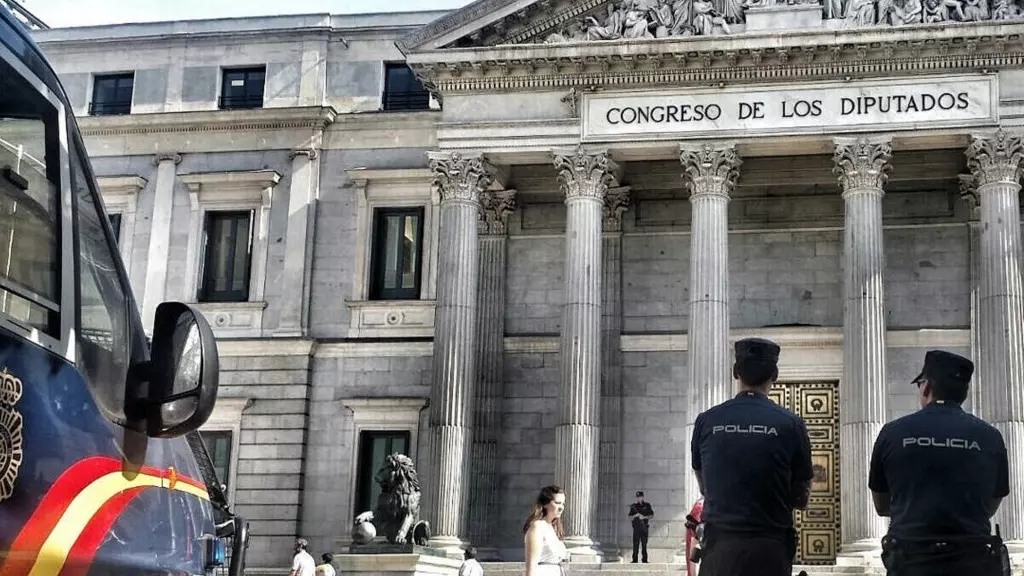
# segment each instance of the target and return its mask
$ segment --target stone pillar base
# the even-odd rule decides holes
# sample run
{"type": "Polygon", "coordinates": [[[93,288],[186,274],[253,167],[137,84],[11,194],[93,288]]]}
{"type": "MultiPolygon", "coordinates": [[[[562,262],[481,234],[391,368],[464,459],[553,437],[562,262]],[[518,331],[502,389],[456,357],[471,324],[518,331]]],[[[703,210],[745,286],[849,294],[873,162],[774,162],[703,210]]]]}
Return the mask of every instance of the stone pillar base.
{"type": "Polygon", "coordinates": [[[428,553],[423,552],[407,554],[341,554],[334,557],[340,573],[356,576],[457,576],[462,561],[428,553]]]}
{"type": "Polygon", "coordinates": [[[590,539],[591,538],[577,536],[575,537],[571,536],[564,539],[564,543],[570,555],[570,563],[602,563],[604,560],[603,552],[599,543],[590,539]]]}
{"type": "Polygon", "coordinates": [[[458,538],[446,536],[438,536],[430,538],[429,548],[442,552],[447,558],[457,559],[461,561],[464,557],[463,553],[470,543],[458,538]]]}
{"type": "Polygon", "coordinates": [[[863,540],[851,543],[843,543],[842,550],[837,556],[836,561],[836,566],[882,566],[881,561],[881,550],[879,541],[867,540],[863,540]]]}

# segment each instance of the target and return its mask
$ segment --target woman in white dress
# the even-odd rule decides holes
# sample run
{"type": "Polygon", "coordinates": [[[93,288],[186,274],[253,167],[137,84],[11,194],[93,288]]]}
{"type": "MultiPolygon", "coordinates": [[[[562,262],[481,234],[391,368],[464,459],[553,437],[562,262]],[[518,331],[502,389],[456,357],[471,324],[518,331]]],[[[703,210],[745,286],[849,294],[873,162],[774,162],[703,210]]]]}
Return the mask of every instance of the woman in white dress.
{"type": "Polygon", "coordinates": [[[565,506],[565,494],[559,486],[547,486],[540,491],[531,513],[524,526],[525,558],[525,576],[562,576],[562,564],[568,560],[568,552],[562,541],[562,527],[560,518],[565,506]]]}

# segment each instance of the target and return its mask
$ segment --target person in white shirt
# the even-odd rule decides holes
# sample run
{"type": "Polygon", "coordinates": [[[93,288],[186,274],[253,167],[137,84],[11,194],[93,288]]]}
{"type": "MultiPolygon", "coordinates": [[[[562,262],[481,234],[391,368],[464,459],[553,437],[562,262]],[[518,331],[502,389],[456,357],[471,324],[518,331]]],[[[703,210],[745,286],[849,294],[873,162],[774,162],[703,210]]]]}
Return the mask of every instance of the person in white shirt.
{"type": "Polygon", "coordinates": [[[322,556],[322,563],[316,567],[316,576],[337,576],[336,571],[332,564],[333,560],[333,555],[330,553],[324,553],[322,556]]]}
{"type": "Polygon", "coordinates": [[[313,558],[307,551],[308,545],[308,541],[303,538],[298,538],[295,542],[295,554],[293,558],[293,564],[289,576],[315,576],[315,562],[313,558]]]}
{"type": "Polygon", "coordinates": [[[483,569],[481,565],[476,559],[477,549],[470,545],[464,552],[464,561],[459,570],[458,576],[483,576],[483,569]]]}

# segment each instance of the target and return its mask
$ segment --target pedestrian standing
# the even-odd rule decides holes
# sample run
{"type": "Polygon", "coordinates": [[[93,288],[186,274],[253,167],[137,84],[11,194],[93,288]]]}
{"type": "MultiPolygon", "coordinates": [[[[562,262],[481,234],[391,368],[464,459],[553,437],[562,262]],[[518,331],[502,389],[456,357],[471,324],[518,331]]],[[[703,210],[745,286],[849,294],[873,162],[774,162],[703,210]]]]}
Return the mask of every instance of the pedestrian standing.
{"type": "Polygon", "coordinates": [[[649,523],[654,514],[651,504],[644,500],[644,491],[636,491],[636,502],[630,506],[629,515],[632,524],[633,536],[633,540],[632,563],[638,563],[638,551],[642,548],[642,563],[648,563],[648,546],[650,526],[649,523]]]}
{"type": "Polygon", "coordinates": [[[739,392],[735,397],[704,412],[697,417],[691,443],[692,467],[705,500],[703,509],[704,537],[700,571],[703,576],[790,576],[796,549],[796,534],[793,524],[793,509],[806,507],[813,478],[809,440],[805,424],[800,417],[772,402],[767,395],[778,376],[779,346],[771,341],[751,338],[736,342],[733,375],[739,382],[739,392]]]}
{"type": "Polygon", "coordinates": [[[889,529],[882,542],[882,558],[890,576],[936,576],[948,574],[970,574],[974,576],[996,576],[1009,573],[1009,557],[998,533],[993,537],[990,520],[1009,491],[1008,455],[1003,437],[995,427],[964,411],[961,406],[967,397],[974,366],[970,360],[947,351],[934,350],[927,352],[922,372],[914,379],[921,410],[888,423],[881,430],[873,448],[869,471],[869,485],[876,510],[881,516],[890,518],[889,529]]]}
{"type": "Polygon", "coordinates": [[[483,569],[480,563],[476,560],[477,552],[476,548],[472,546],[468,546],[464,552],[464,561],[459,570],[458,576],[483,576],[483,569]]]}

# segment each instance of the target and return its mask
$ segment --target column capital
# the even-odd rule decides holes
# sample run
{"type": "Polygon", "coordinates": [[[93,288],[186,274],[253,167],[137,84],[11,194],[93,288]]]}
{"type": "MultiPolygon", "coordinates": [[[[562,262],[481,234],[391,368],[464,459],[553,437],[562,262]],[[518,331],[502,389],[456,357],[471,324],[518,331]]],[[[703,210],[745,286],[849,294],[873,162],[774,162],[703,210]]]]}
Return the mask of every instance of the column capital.
{"type": "Polygon", "coordinates": [[[515,199],[516,195],[516,190],[487,190],[480,193],[480,201],[481,205],[479,235],[503,235],[507,233],[507,221],[509,216],[516,207],[515,199]]]}
{"type": "Polygon", "coordinates": [[[554,165],[557,172],[560,185],[566,200],[581,198],[603,199],[609,187],[618,183],[615,173],[618,169],[618,165],[604,152],[587,153],[581,147],[571,151],[561,152],[557,151],[553,152],[554,165]]]}
{"type": "Polygon", "coordinates": [[[965,153],[968,168],[974,177],[978,188],[988,184],[998,183],[1019,184],[1022,174],[1021,162],[1024,157],[1024,143],[1019,135],[1007,133],[1001,129],[991,136],[984,136],[976,135],[972,136],[965,153]]]}
{"type": "Polygon", "coordinates": [[[622,214],[628,209],[631,198],[631,188],[627,186],[622,187],[609,188],[606,193],[604,199],[603,213],[604,217],[604,232],[621,232],[622,214]]]}
{"type": "Polygon", "coordinates": [[[292,150],[289,154],[289,159],[293,159],[299,156],[304,156],[311,160],[317,159],[319,155],[319,151],[316,148],[308,147],[306,148],[299,148],[292,150]]]}
{"type": "Polygon", "coordinates": [[[480,193],[488,188],[492,181],[489,164],[482,154],[464,154],[457,152],[429,152],[428,156],[433,176],[433,185],[440,195],[442,204],[448,201],[459,201],[475,203],[480,203],[480,193]]]}
{"type": "Polygon", "coordinates": [[[739,176],[739,168],[743,162],[733,144],[718,148],[711,144],[704,144],[697,147],[680,146],[680,159],[685,171],[684,177],[688,179],[691,185],[690,196],[691,200],[703,196],[720,196],[729,197],[734,188],[739,176]]]}
{"type": "Polygon", "coordinates": [[[181,154],[174,152],[170,153],[160,153],[154,156],[154,165],[158,166],[165,162],[173,162],[173,164],[178,165],[182,160],[181,154]]]}
{"type": "Polygon", "coordinates": [[[878,138],[859,137],[855,138],[834,138],[834,172],[838,177],[839,184],[844,194],[850,191],[868,189],[882,191],[887,181],[891,166],[892,147],[890,138],[878,138]]]}
{"type": "Polygon", "coordinates": [[[979,217],[980,204],[977,187],[977,180],[974,174],[958,174],[960,196],[967,205],[971,219],[975,220],[979,217]]]}

